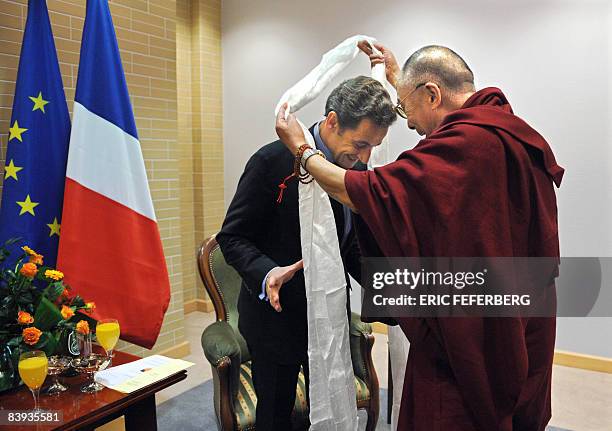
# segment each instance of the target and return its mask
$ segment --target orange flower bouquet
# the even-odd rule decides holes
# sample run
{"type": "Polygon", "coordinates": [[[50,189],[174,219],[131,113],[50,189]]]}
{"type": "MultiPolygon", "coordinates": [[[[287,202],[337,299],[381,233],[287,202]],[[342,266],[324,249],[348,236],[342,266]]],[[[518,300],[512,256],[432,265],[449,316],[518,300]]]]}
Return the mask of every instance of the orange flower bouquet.
{"type": "Polygon", "coordinates": [[[86,302],[79,295],[70,296],[70,289],[63,281],[64,276],[62,272],[44,265],[44,257],[27,246],[22,247],[23,254],[11,268],[5,268],[3,264],[9,254],[7,247],[16,243],[16,240],[9,240],[0,250],[0,391],[13,387],[19,382],[16,364],[20,353],[31,350],[44,350],[47,356],[68,351],[69,334],[77,330],[77,323],[83,326],[82,321],[92,320],[85,313],[90,314],[96,306],[91,302],[86,302]],[[14,365],[14,374],[6,368],[14,365]]]}

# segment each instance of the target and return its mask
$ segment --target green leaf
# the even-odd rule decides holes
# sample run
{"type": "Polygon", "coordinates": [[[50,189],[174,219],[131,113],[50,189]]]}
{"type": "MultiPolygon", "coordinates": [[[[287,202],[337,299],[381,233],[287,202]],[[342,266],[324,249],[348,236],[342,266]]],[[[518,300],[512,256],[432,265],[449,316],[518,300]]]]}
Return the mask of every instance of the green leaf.
{"type": "Polygon", "coordinates": [[[6,306],[9,306],[14,303],[14,298],[10,296],[7,296],[2,300],[2,304],[6,306]]]}
{"type": "Polygon", "coordinates": [[[7,247],[20,241],[24,238],[21,237],[15,237],[8,239],[5,243],[3,247],[7,247]]]}
{"type": "Polygon", "coordinates": [[[56,326],[63,318],[58,308],[50,301],[46,298],[42,297],[40,302],[36,310],[34,317],[34,323],[39,330],[46,331],[50,330],[56,326]]]}
{"type": "Polygon", "coordinates": [[[26,305],[32,303],[34,299],[32,293],[27,291],[23,291],[17,298],[17,302],[20,304],[26,305]]]}
{"type": "Polygon", "coordinates": [[[21,240],[23,238],[18,237],[16,238],[12,238],[7,240],[0,248],[0,262],[3,262],[10,254],[9,250],[8,252],[8,247],[17,242],[21,240]]]}
{"type": "Polygon", "coordinates": [[[33,347],[34,349],[39,350],[43,350],[47,356],[51,356],[55,354],[57,347],[58,343],[56,339],[51,332],[43,332],[38,342],[33,347]]]}
{"type": "Polygon", "coordinates": [[[85,305],[85,301],[78,295],[74,297],[71,303],[71,305],[72,305],[78,308],[80,307],[84,307],[85,305]]]}
{"type": "Polygon", "coordinates": [[[64,286],[62,282],[61,281],[57,281],[57,282],[50,283],[48,287],[45,290],[45,295],[49,300],[53,302],[57,300],[57,299],[61,294],[64,290],[64,286]]]}
{"type": "Polygon", "coordinates": [[[22,340],[22,337],[20,336],[16,337],[15,337],[8,341],[7,345],[13,348],[18,347],[22,340]]]}

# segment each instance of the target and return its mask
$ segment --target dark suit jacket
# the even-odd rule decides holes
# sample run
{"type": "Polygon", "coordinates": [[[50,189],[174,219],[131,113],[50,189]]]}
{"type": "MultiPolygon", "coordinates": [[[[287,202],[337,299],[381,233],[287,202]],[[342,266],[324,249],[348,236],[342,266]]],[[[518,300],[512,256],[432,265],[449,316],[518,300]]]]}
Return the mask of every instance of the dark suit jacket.
{"type": "MultiPolygon", "coordinates": [[[[279,140],[263,147],[250,158],[241,177],[221,230],[216,237],[226,261],[237,270],[243,280],[238,302],[239,318],[239,330],[245,338],[251,351],[260,358],[283,364],[303,363],[307,357],[307,329],[306,298],[303,271],[296,273],[293,279],[280,289],[280,300],[283,310],[278,314],[267,301],[259,299],[264,278],[273,267],[293,264],[301,259],[301,251],[298,197],[298,180],[294,178],[289,181],[281,203],[276,202],[280,190],[278,186],[293,170],[294,157],[279,140]]],[[[343,243],[344,219],[342,205],[331,198],[345,271],[351,274],[359,282],[361,277],[360,252],[353,228],[343,243]]],[[[365,169],[365,165],[361,165],[356,169],[365,169]]]]}

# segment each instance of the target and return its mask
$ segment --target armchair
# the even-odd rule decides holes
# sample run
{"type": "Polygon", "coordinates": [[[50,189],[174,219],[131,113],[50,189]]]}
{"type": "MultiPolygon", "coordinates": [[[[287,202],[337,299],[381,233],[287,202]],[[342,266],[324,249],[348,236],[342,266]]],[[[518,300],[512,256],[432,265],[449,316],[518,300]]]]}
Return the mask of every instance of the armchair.
{"type": "MultiPolygon", "coordinates": [[[[199,250],[197,258],[200,275],[204,285],[213,303],[216,315],[216,322],[205,328],[201,339],[203,351],[212,368],[214,387],[214,407],[219,430],[225,431],[244,430],[255,430],[255,415],[256,397],[251,377],[250,356],[246,343],[238,329],[237,299],[241,288],[241,279],[237,272],[227,264],[213,235],[203,242],[199,250]]],[[[357,314],[352,313],[350,325],[350,343],[357,400],[357,408],[366,410],[368,416],[366,431],[374,431],[379,413],[379,387],[377,375],[372,362],[371,352],[374,341],[370,325],[361,321],[357,314]]],[[[292,417],[295,430],[308,429],[308,408],[304,375],[300,372],[297,386],[296,400],[292,417]]]]}

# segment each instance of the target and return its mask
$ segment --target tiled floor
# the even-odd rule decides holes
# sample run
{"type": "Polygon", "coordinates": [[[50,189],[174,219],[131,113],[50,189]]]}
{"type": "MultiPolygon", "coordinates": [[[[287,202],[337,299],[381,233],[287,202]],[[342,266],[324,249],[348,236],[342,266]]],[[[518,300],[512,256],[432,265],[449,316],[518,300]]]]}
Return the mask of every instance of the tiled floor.
{"type": "MultiPolygon", "coordinates": [[[[555,366],[553,372],[553,418],[550,425],[576,431],[612,431],[612,374],[599,373],[559,366],[555,366]]],[[[187,379],[159,393],[157,397],[157,404],[161,403],[211,378],[211,369],[202,352],[200,341],[201,334],[204,328],[214,321],[214,313],[204,313],[196,312],[188,315],[186,320],[187,338],[191,347],[191,354],[183,359],[196,363],[189,369],[187,379]]],[[[375,334],[376,338],[373,355],[381,387],[387,388],[387,336],[380,334],[375,334]]],[[[104,431],[118,428],[114,427],[103,427],[104,431]]]]}

